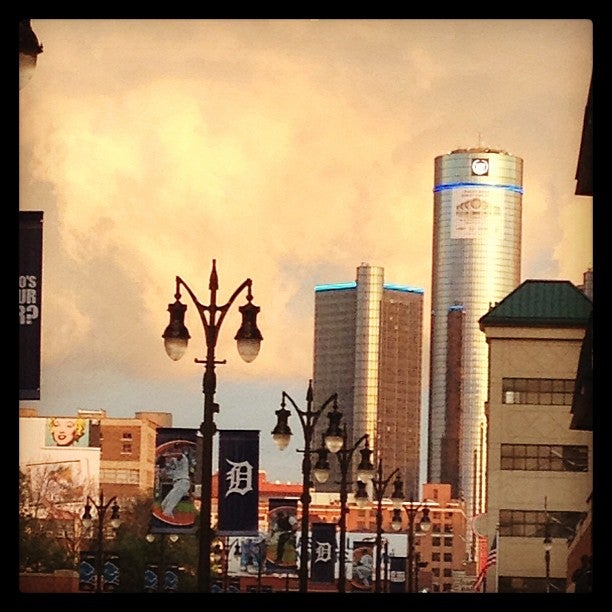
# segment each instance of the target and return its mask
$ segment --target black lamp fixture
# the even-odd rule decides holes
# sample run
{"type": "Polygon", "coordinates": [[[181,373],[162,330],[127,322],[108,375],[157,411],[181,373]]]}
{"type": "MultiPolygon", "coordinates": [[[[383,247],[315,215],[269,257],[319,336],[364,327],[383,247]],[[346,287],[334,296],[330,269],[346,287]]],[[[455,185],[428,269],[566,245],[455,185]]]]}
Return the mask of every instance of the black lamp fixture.
{"type": "Polygon", "coordinates": [[[180,287],[183,286],[192,300],[200,317],[204,330],[207,357],[203,360],[193,360],[205,366],[203,378],[204,414],[200,429],[202,440],[199,543],[198,572],[198,591],[206,593],[211,591],[211,547],[212,541],[211,518],[213,437],[215,433],[214,414],[220,409],[214,400],[216,389],[216,377],[215,368],[217,364],[225,364],[226,360],[216,361],[215,350],[221,326],[229,309],[239,295],[246,289],[247,303],[239,308],[242,315],[242,323],[235,336],[238,351],[244,362],[252,362],[258,354],[263,337],[257,326],[256,318],[260,308],[252,304],[252,281],[249,277],[236,289],[225,304],[219,306],[216,301],[219,285],[215,259],[213,259],[209,282],[210,300],[208,305],[202,304],[188,285],[178,275],[176,279],[175,302],[168,305],[170,320],[162,336],[166,352],[173,361],[179,360],[185,353],[190,335],[184,321],[187,306],[181,303],[180,287]]]}

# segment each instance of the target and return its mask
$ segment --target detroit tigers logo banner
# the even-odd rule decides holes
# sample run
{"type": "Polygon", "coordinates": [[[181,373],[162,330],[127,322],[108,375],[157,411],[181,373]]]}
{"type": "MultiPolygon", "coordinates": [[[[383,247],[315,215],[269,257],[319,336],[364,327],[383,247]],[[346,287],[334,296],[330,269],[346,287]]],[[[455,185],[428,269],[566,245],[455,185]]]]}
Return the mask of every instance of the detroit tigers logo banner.
{"type": "Polygon", "coordinates": [[[312,524],[312,548],[311,571],[311,579],[316,582],[329,583],[334,583],[334,574],[336,554],[336,525],[333,523],[322,523],[318,522],[312,524]]]}
{"type": "Polygon", "coordinates": [[[258,536],[259,468],[259,430],[219,430],[218,508],[218,535],[229,535],[258,536]]]}

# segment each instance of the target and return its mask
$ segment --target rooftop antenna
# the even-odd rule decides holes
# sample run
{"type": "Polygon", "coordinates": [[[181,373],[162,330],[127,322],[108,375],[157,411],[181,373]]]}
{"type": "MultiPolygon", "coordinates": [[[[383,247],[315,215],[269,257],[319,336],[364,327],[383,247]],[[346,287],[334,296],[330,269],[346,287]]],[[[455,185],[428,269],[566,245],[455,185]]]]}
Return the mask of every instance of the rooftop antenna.
{"type": "Polygon", "coordinates": [[[478,132],[478,144],[479,148],[482,148],[482,137],[480,132],[478,132]]]}

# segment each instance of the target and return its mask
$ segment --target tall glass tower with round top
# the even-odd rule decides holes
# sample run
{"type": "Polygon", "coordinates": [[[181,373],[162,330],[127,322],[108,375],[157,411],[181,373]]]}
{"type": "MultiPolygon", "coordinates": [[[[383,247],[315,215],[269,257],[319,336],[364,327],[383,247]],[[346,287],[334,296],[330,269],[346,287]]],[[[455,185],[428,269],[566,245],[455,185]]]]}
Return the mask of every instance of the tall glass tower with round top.
{"type": "Polygon", "coordinates": [[[480,331],[478,321],[488,310],[520,284],[523,161],[503,150],[480,147],[456,150],[435,158],[431,334],[428,441],[428,482],[451,483],[454,497],[465,499],[468,518],[483,511],[486,487],[486,434],[485,405],[487,394],[488,351],[484,334],[480,331]]]}

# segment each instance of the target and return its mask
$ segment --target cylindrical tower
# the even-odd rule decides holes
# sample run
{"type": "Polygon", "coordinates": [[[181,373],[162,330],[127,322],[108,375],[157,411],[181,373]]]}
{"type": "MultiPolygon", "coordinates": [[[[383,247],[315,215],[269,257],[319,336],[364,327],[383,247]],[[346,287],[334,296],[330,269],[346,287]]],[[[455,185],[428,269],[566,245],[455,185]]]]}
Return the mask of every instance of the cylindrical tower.
{"type": "Polygon", "coordinates": [[[500,149],[470,148],[456,150],[435,159],[430,375],[429,410],[428,482],[452,482],[454,495],[465,498],[468,517],[483,511],[486,488],[486,439],[485,402],[487,398],[488,354],[485,338],[479,328],[478,321],[494,303],[498,302],[520,284],[521,249],[522,185],[523,161],[500,149]],[[461,334],[456,329],[457,309],[463,312],[461,334]],[[450,349],[454,358],[448,359],[450,349]]]}

